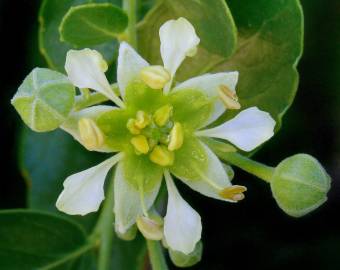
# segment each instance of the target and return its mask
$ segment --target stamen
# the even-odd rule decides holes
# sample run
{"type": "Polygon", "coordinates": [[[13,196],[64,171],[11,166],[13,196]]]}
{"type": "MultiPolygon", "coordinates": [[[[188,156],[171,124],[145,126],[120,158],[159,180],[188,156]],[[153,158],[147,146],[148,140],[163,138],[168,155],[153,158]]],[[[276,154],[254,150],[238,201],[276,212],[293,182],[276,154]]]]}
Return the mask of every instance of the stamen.
{"type": "Polygon", "coordinates": [[[131,134],[137,135],[140,134],[141,130],[135,125],[136,120],[131,118],[131,119],[128,120],[127,125],[126,125],[128,130],[129,130],[131,134]]]}
{"type": "Polygon", "coordinates": [[[235,202],[237,202],[244,199],[245,197],[243,193],[248,190],[247,189],[245,186],[235,185],[234,185],[229,187],[228,187],[220,191],[219,195],[223,198],[231,200],[235,202]]]}
{"type": "Polygon", "coordinates": [[[163,237],[163,223],[160,219],[158,220],[154,218],[144,217],[146,216],[139,216],[136,221],[138,229],[142,233],[145,238],[152,240],[158,241],[162,239],[163,237]]]}
{"type": "Polygon", "coordinates": [[[140,76],[143,82],[145,82],[150,88],[155,89],[162,89],[171,78],[170,74],[164,67],[160,66],[150,66],[143,68],[140,73],[140,76]]]}
{"type": "Polygon", "coordinates": [[[211,179],[206,175],[195,165],[191,164],[191,166],[189,166],[195,170],[195,171],[202,179],[203,180],[217,191],[220,192],[221,192],[222,189],[223,191],[223,187],[222,187],[217,184],[211,179]]]}
{"type": "Polygon", "coordinates": [[[173,108],[171,105],[167,105],[163,106],[156,111],[153,116],[153,119],[156,124],[161,127],[165,125],[168,121],[172,114],[173,108]]]}
{"type": "Polygon", "coordinates": [[[156,145],[153,150],[150,154],[149,157],[151,161],[161,166],[171,166],[174,162],[174,157],[175,159],[174,153],[168,150],[166,146],[164,146],[156,145]]]}
{"type": "Polygon", "coordinates": [[[131,143],[134,147],[138,153],[147,154],[149,151],[149,145],[147,139],[144,135],[137,135],[131,139],[131,143]]]}
{"type": "Polygon", "coordinates": [[[78,123],[78,127],[80,135],[80,138],[84,146],[89,150],[94,150],[98,148],[103,145],[104,141],[104,135],[95,122],[95,121],[89,118],[81,118],[78,123]]]}
{"type": "Polygon", "coordinates": [[[142,129],[146,127],[146,126],[150,124],[151,120],[149,115],[143,111],[138,111],[136,115],[136,118],[135,125],[137,128],[142,129]]]}
{"type": "Polygon", "coordinates": [[[177,150],[182,147],[183,142],[183,138],[184,138],[182,125],[180,123],[176,122],[170,133],[170,141],[168,147],[169,150],[172,151],[177,150]]]}
{"type": "Polygon", "coordinates": [[[235,92],[231,90],[225,85],[221,85],[219,86],[219,90],[218,92],[219,96],[226,107],[226,108],[231,109],[240,109],[241,107],[240,103],[238,102],[238,98],[235,92]]]}

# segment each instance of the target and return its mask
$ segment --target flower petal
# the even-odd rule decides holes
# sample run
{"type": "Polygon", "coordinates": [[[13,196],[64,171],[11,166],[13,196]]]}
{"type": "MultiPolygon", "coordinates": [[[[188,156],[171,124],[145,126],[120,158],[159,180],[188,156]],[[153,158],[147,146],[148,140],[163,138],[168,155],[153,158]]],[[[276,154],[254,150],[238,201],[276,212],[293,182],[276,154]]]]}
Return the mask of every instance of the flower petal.
{"type": "Polygon", "coordinates": [[[257,147],[267,140],[273,136],[274,132],[275,122],[269,113],[260,110],[256,107],[251,107],[241,112],[232,119],[228,121],[221,125],[211,129],[204,130],[196,132],[196,136],[201,136],[219,138],[224,139],[229,141],[235,145],[242,150],[246,151],[250,151],[257,147]]]}
{"type": "Polygon", "coordinates": [[[143,211],[141,199],[143,197],[145,206],[147,211],[152,205],[157,196],[160,187],[161,181],[160,181],[154,186],[152,190],[141,195],[139,191],[130,184],[126,178],[126,174],[124,172],[124,165],[122,160],[117,166],[115,174],[114,192],[114,196],[115,204],[114,202],[115,224],[116,229],[119,233],[124,234],[136,221],[137,217],[143,214],[143,211]]]}
{"type": "Polygon", "coordinates": [[[76,86],[79,88],[89,88],[97,91],[101,93],[110,99],[114,102],[120,107],[124,107],[124,103],[116,96],[111,87],[104,73],[107,69],[107,65],[101,54],[97,51],[86,48],[82,50],[68,50],[66,58],[65,69],[68,75],[69,80],[76,86]]]}
{"type": "Polygon", "coordinates": [[[168,171],[165,172],[165,177],[168,193],[168,198],[167,211],[166,215],[164,219],[164,233],[165,239],[170,248],[174,250],[182,252],[186,254],[190,253],[194,250],[196,243],[200,240],[201,236],[202,228],[201,219],[199,215],[180,195],[168,171]]]}
{"type": "Polygon", "coordinates": [[[117,66],[117,80],[122,97],[124,98],[125,94],[125,90],[129,83],[133,81],[139,77],[141,69],[149,65],[130,45],[123,41],[120,45],[117,66]]]}
{"type": "MultiPolygon", "coordinates": [[[[75,140],[76,140],[81,144],[83,143],[82,142],[80,138],[80,134],[78,128],[78,123],[81,118],[89,118],[95,120],[99,117],[102,113],[117,109],[117,107],[110,106],[104,105],[100,105],[96,106],[92,106],[76,112],[73,112],[69,115],[68,119],[59,127],[62,129],[71,135],[72,135],[75,140]]],[[[113,149],[104,144],[100,148],[96,149],[95,150],[95,151],[102,152],[115,152],[115,149],[113,149]]]]}
{"type": "Polygon", "coordinates": [[[173,77],[175,74],[178,68],[185,58],[187,56],[194,50],[195,50],[200,41],[200,40],[196,34],[195,30],[191,23],[186,19],[182,17],[176,20],[170,20],[166,22],[161,26],[159,31],[161,46],[161,56],[165,67],[170,73],[172,78],[170,82],[164,88],[165,92],[168,92],[172,82],[173,77]]]}
{"type": "Polygon", "coordinates": [[[204,74],[204,75],[192,78],[177,85],[172,91],[173,93],[179,91],[189,89],[194,89],[200,91],[210,98],[215,99],[213,112],[210,118],[206,122],[202,123],[201,127],[207,126],[218,118],[226,110],[225,106],[219,97],[219,93],[218,93],[220,85],[225,85],[231,90],[235,92],[236,85],[238,81],[238,72],[222,72],[224,73],[208,74],[204,74]]]}
{"type": "Polygon", "coordinates": [[[56,207],[61,211],[71,215],[85,215],[91,212],[94,212],[98,210],[101,203],[104,198],[104,184],[106,176],[109,170],[122,158],[122,154],[118,154],[101,163],[84,171],[69,176],[64,182],[64,189],[57,199],[56,207]]]}
{"type": "MultiPolygon", "coordinates": [[[[200,172],[201,176],[200,179],[189,179],[182,175],[176,174],[176,172],[170,171],[178,178],[191,188],[196,191],[206,196],[216,199],[233,202],[233,201],[222,198],[218,193],[225,188],[231,186],[230,180],[223,165],[218,158],[204,143],[200,142],[201,146],[205,152],[207,162],[207,166],[203,167],[206,168],[200,172]]],[[[194,168],[190,168],[190,170],[195,170],[194,168]]]]}

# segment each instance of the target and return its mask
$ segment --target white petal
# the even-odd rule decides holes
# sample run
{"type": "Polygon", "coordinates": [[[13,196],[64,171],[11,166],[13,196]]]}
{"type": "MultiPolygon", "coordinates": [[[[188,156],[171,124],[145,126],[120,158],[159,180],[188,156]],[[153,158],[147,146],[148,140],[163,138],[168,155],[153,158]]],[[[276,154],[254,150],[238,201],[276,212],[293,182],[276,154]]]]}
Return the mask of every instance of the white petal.
{"type": "MultiPolygon", "coordinates": [[[[117,109],[117,107],[110,106],[104,105],[99,105],[97,106],[92,106],[76,112],[71,112],[71,113],[68,118],[60,127],[62,129],[72,135],[74,139],[78,141],[81,145],[82,144],[78,128],[78,121],[82,118],[90,118],[94,120],[98,117],[99,117],[101,113],[117,109]]],[[[96,149],[95,150],[95,151],[108,153],[111,152],[115,152],[115,149],[113,149],[104,144],[100,148],[96,149]]]]}
{"type": "Polygon", "coordinates": [[[61,211],[71,215],[85,215],[91,212],[94,212],[98,210],[101,203],[104,198],[104,184],[106,176],[109,170],[122,158],[122,154],[118,154],[95,166],[70,176],[63,182],[64,189],[61,194],[60,194],[56,203],[56,207],[61,211]]]}
{"type": "Polygon", "coordinates": [[[225,188],[231,186],[231,183],[225,169],[224,169],[223,165],[215,154],[203,143],[201,143],[206,152],[206,155],[208,162],[206,170],[202,170],[201,175],[202,173],[202,179],[192,180],[186,179],[172,172],[173,174],[191,188],[196,191],[206,196],[216,199],[233,202],[233,201],[225,199],[219,196],[219,192],[225,188]]]}
{"type": "Polygon", "coordinates": [[[168,198],[167,211],[166,215],[164,219],[164,233],[165,239],[170,248],[174,250],[182,252],[186,254],[190,253],[194,250],[196,243],[200,240],[201,236],[202,228],[201,219],[199,215],[180,195],[169,173],[170,172],[165,171],[165,176],[168,193],[168,198]]]}
{"type": "Polygon", "coordinates": [[[108,69],[105,61],[99,52],[87,48],[82,50],[68,50],[66,58],[65,69],[68,75],[69,80],[76,86],[79,88],[89,88],[97,91],[101,93],[110,99],[118,105],[118,106],[123,107],[124,105],[122,101],[115,95],[104,73],[108,69]]]}
{"type": "MultiPolygon", "coordinates": [[[[143,214],[143,212],[141,200],[141,196],[138,190],[131,186],[125,178],[123,168],[123,162],[119,162],[116,169],[114,183],[114,203],[115,223],[116,229],[119,233],[124,234],[136,221],[137,217],[143,214]]],[[[161,182],[159,180],[157,184],[152,191],[144,194],[144,203],[147,209],[148,210],[153,204],[158,194],[161,182]]]]}
{"type": "Polygon", "coordinates": [[[250,151],[257,147],[267,140],[273,136],[274,132],[275,122],[269,113],[260,110],[256,107],[251,107],[241,112],[236,116],[232,119],[217,127],[210,129],[196,132],[196,136],[202,136],[218,138],[224,139],[229,141],[235,145],[242,150],[246,151],[250,151]]]}
{"type": "MultiPolygon", "coordinates": [[[[176,20],[170,20],[166,22],[161,26],[159,31],[161,46],[161,55],[165,68],[171,73],[172,79],[176,71],[185,58],[187,56],[194,50],[195,50],[200,41],[200,40],[196,34],[195,30],[191,23],[184,18],[180,18],[176,20]]],[[[168,92],[172,82],[171,80],[165,88],[165,92],[168,92]]]]}
{"type": "Polygon", "coordinates": [[[123,41],[120,45],[117,66],[117,80],[121,95],[124,98],[126,88],[129,84],[131,82],[138,78],[140,73],[141,69],[149,65],[130,45],[123,41]]]}
{"type": "Polygon", "coordinates": [[[226,108],[222,101],[220,100],[218,92],[220,85],[225,85],[231,90],[235,92],[236,86],[238,81],[238,77],[239,73],[237,71],[233,72],[227,72],[212,74],[205,74],[201,76],[195,77],[188,80],[177,85],[172,91],[173,92],[188,89],[196,89],[202,92],[209,97],[216,100],[214,107],[213,112],[211,116],[207,121],[208,122],[202,123],[202,127],[206,126],[214,121],[221,115],[222,115],[226,108]]]}

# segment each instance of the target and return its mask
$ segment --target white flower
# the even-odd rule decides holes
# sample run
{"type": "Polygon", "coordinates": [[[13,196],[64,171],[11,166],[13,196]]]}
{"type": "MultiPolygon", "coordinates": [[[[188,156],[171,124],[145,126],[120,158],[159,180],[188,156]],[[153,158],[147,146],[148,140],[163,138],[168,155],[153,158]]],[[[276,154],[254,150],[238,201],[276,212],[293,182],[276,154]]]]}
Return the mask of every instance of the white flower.
{"type": "Polygon", "coordinates": [[[104,198],[104,183],[106,175],[112,166],[118,163],[114,177],[115,221],[116,230],[123,235],[142,215],[147,216],[157,195],[164,175],[169,196],[167,211],[164,221],[164,237],[170,248],[188,254],[192,251],[201,237],[202,226],[199,214],[186,203],[180,195],[170,174],[174,175],[193,189],[209,197],[232,202],[242,199],[244,188],[232,186],[222,164],[214,153],[199,138],[208,137],[225,139],[244,151],[250,151],[262,144],[272,136],[275,122],[269,114],[254,107],[242,111],[233,119],[213,128],[203,129],[224,113],[227,108],[238,109],[239,105],[235,90],[238,79],[238,72],[225,72],[214,74],[206,74],[183,82],[173,87],[173,82],[176,71],[187,56],[193,56],[200,41],[192,25],[184,18],[168,21],[160,28],[161,54],[165,68],[151,66],[130,46],[126,42],[121,43],[119,50],[117,78],[121,99],[112,91],[104,73],[107,68],[103,59],[96,51],[86,49],[78,51],[70,51],[67,55],[65,68],[71,82],[79,88],[88,88],[98,91],[116,103],[118,107],[98,105],[73,113],[61,127],[84,145],[81,127],[77,126],[80,120],[86,118],[86,140],[91,139],[91,131],[97,140],[91,146],[91,150],[102,152],[120,152],[109,159],[92,168],[68,177],[64,183],[64,189],[57,201],[58,209],[67,213],[84,215],[97,210],[104,198]],[[125,118],[128,106],[142,108],[138,110],[135,117],[125,118]],[[149,90],[142,81],[163,86],[163,90],[149,90]],[[133,97],[145,91],[154,98],[144,101],[143,96],[133,97]],[[146,132],[149,127],[157,131],[157,140],[146,132]],[[125,121],[121,127],[112,120],[125,121]],[[114,143],[120,140],[124,141],[124,147],[114,143]],[[165,133],[159,133],[158,126],[162,126],[165,133]],[[186,98],[193,103],[188,106],[186,98]],[[118,125],[124,130],[117,130],[118,125]]]}

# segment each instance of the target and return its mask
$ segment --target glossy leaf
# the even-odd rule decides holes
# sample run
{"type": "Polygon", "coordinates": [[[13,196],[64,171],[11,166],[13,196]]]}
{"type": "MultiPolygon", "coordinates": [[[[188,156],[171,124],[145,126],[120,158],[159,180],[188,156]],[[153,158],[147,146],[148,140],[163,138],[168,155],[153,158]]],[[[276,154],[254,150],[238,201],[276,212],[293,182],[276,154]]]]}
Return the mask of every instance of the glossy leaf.
{"type": "Polygon", "coordinates": [[[25,123],[27,125],[33,130],[39,132],[44,132],[56,129],[66,120],[73,106],[75,97],[75,89],[66,76],[57,72],[43,68],[35,68],[25,79],[19,88],[17,92],[11,101],[12,104],[16,109],[25,123]]]}
{"type": "Polygon", "coordinates": [[[236,44],[236,30],[233,19],[227,6],[224,1],[220,0],[211,1],[197,0],[164,0],[150,11],[140,25],[139,30],[139,43],[138,47],[141,53],[149,63],[156,64],[161,64],[160,51],[160,44],[158,31],[161,25],[166,21],[172,19],[176,19],[179,17],[184,17],[192,23],[198,35],[201,40],[198,51],[195,57],[186,59],[177,73],[177,78],[180,80],[196,75],[209,67],[214,61],[228,58],[234,51],[236,44]]]}
{"type": "MultiPolygon", "coordinates": [[[[268,0],[253,1],[251,0],[242,1],[234,0],[229,0],[228,3],[236,23],[238,30],[238,46],[236,52],[229,60],[217,65],[210,70],[214,72],[230,70],[236,70],[240,72],[239,81],[237,87],[237,93],[242,109],[253,106],[257,106],[262,110],[269,112],[274,119],[279,123],[275,126],[277,131],[280,126],[281,118],[293,101],[297,89],[298,79],[298,74],[296,68],[297,64],[302,52],[303,26],[303,15],[299,1],[293,0],[272,1],[268,0]]],[[[229,111],[223,119],[233,117],[237,112],[232,113],[229,111]]]]}
{"type": "Polygon", "coordinates": [[[45,213],[27,210],[12,210],[8,211],[0,211],[0,268],[8,270],[22,270],[43,269],[62,260],[67,256],[71,260],[58,264],[58,268],[52,269],[73,269],[68,262],[73,260],[78,257],[75,253],[79,252],[81,254],[92,248],[87,242],[84,231],[76,224],[66,219],[45,213]]]}
{"type": "MultiPolygon", "coordinates": [[[[39,47],[49,66],[49,67],[63,72],[66,54],[66,52],[74,47],[64,42],[60,42],[59,26],[64,16],[71,7],[83,4],[94,2],[98,3],[103,2],[107,2],[115,4],[119,0],[110,0],[104,1],[98,0],[94,1],[88,0],[44,0],[41,5],[39,15],[39,21],[40,25],[39,30],[39,47]]],[[[116,56],[115,52],[118,43],[110,41],[96,46],[91,47],[101,52],[106,60],[110,63],[113,61],[116,56]]]]}
{"type": "Polygon", "coordinates": [[[127,16],[123,10],[109,3],[98,4],[92,3],[73,7],[69,10],[64,17],[59,28],[61,40],[77,46],[81,46],[81,47],[99,44],[116,39],[118,34],[124,31],[127,26],[128,20],[127,16]]]}

